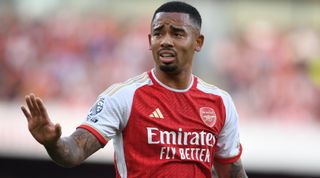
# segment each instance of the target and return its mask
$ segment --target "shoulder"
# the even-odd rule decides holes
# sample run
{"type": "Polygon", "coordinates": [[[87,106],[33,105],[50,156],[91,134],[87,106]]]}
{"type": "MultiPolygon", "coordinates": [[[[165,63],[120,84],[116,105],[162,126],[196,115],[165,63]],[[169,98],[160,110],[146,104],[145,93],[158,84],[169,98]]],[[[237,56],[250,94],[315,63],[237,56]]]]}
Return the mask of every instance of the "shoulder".
{"type": "Polygon", "coordinates": [[[226,91],[214,85],[208,83],[198,77],[197,78],[198,82],[197,85],[197,89],[201,90],[201,91],[206,93],[215,95],[219,96],[224,100],[230,100],[231,98],[230,94],[226,91]]]}
{"type": "Polygon", "coordinates": [[[126,93],[133,93],[139,88],[145,85],[149,85],[151,84],[151,80],[147,72],[144,72],[144,73],[129,79],[126,81],[118,83],[116,83],[112,85],[100,94],[99,97],[103,97],[119,95],[119,94],[122,95],[126,93]]]}
{"type": "MultiPolygon", "coordinates": [[[[222,106],[223,116],[225,119],[224,123],[232,123],[237,122],[238,118],[238,115],[232,98],[229,93],[222,89],[221,89],[214,85],[208,83],[199,78],[198,77],[197,89],[208,94],[211,94],[216,96],[219,97],[222,106]]],[[[223,127],[226,128],[230,126],[230,125],[231,124],[227,124],[227,127],[223,127]]]]}

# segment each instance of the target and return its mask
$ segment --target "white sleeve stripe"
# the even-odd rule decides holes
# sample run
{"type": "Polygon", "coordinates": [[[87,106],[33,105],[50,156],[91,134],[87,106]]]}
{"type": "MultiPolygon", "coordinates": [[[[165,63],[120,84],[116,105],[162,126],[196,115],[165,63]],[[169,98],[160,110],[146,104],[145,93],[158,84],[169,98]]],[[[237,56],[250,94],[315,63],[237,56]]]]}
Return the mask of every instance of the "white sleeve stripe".
{"type": "Polygon", "coordinates": [[[131,84],[138,82],[143,82],[147,80],[149,76],[148,77],[147,73],[144,73],[140,75],[125,82],[117,84],[109,88],[102,93],[102,95],[106,95],[111,96],[122,88],[131,84]]]}

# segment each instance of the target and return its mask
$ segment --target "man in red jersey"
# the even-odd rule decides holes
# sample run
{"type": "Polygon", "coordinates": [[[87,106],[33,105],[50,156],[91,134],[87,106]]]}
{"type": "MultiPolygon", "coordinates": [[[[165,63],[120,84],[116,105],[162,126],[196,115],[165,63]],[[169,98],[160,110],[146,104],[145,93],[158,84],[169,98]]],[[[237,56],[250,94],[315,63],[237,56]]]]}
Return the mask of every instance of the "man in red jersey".
{"type": "Polygon", "coordinates": [[[149,43],[155,64],[155,68],[125,82],[112,85],[100,95],[90,111],[86,119],[71,136],[61,138],[61,128],[59,124],[52,123],[40,98],[31,94],[26,96],[26,101],[28,108],[22,107],[23,112],[27,118],[29,130],[35,139],[45,147],[49,155],[57,164],[67,167],[71,167],[79,164],[84,160],[106,144],[112,139],[115,150],[115,164],[117,177],[176,177],[191,178],[212,177],[212,166],[214,168],[218,177],[228,178],[235,177],[247,177],[240,158],[242,149],[239,139],[238,122],[238,115],[230,95],[217,87],[208,84],[192,74],[192,65],[195,52],[200,52],[205,37],[200,33],[201,25],[201,17],[198,11],[192,6],[183,2],[172,1],[164,4],[157,9],[153,15],[149,37],[149,43]]]}

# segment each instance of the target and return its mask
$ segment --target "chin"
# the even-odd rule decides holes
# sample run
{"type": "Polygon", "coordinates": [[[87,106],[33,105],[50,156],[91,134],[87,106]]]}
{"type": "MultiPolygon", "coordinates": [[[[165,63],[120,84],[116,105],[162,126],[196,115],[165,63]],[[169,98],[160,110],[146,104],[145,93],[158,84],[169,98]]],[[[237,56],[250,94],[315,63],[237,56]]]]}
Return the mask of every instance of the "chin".
{"type": "Polygon", "coordinates": [[[169,73],[175,73],[177,70],[177,66],[173,65],[160,65],[159,67],[161,71],[169,73]]]}

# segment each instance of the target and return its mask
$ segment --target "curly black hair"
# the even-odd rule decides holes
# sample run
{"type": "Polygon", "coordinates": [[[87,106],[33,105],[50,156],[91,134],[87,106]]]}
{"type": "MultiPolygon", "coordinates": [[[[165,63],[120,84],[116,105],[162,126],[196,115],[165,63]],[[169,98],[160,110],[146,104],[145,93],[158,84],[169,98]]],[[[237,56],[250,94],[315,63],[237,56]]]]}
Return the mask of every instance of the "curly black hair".
{"type": "Polygon", "coordinates": [[[158,8],[154,13],[152,19],[152,23],[157,13],[162,12],[171,12],[184,13],[189,14],[190,19],[192,20],[199,29],[201,29],[202,19],[200,14],[196,8],[184,2],[178,1],[172,1],[165,3],[158,8]]]}

